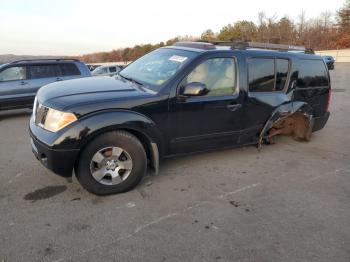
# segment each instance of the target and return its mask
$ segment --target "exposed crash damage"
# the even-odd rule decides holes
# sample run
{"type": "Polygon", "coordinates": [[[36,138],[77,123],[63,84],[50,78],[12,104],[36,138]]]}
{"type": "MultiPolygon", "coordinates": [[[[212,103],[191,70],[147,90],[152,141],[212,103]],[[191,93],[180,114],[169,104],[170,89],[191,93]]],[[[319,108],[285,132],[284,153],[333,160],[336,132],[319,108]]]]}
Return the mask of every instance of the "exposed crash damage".
{"type": "Polygon", "coordinates": [[[292,136],[294,140],[299,141],[310,141],[312,133],[312,128],[309,119],[311,118],[301,112],[297,112],[290,115],[283,117],[275,123],[274,123],[269,132],[268,137],[270,143],[274,143],[273,137],[279,135],[283,135],[292,136]]]}
{"type": "Polygon", "coordinates": [[[313,125],[312,108],[307,104],[303,102],[291,102],[280,106],[276,109],[270,118],[266,123],[260,135],[259,139],[258,148],[260,149],[263,142],[267,144],[274,144],[274,137],[278,135],[282,135],[291,136],[294,140],[299,141],[310,141],[312,135],[313,125]]]}

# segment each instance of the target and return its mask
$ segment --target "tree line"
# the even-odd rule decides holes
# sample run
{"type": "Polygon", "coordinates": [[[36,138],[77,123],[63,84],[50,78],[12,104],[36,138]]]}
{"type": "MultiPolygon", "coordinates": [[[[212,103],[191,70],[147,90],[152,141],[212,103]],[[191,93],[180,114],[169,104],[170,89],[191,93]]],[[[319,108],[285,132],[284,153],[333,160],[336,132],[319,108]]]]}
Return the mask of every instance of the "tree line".
{"type": "Polygon", "coordinates": [[[346,0],[342,8],[337,11],[335,15],[327,11],[322,13],[317,18],[308,19],[304,10],[299,15],[296,22],[286,16],[279,18],[276,15],[272,16],[268,16],[263,12],[259,13],[257,23],[244,20],[223,26],[218,33],[210,29],[205,30],[200,37],[192,36],[180,36],[154,45],[150,44],[140,45],[136,45],[131,48],[122,48],[108,52],[101,52],[84,55],[78,58],[86,62],[91,63],[114,61],[132,61],[149,52],[160,47],[172,44],[179,41],[251,41],[281,44],[300,45],[317,50],[350,48],[350,0],[346,0]]]}

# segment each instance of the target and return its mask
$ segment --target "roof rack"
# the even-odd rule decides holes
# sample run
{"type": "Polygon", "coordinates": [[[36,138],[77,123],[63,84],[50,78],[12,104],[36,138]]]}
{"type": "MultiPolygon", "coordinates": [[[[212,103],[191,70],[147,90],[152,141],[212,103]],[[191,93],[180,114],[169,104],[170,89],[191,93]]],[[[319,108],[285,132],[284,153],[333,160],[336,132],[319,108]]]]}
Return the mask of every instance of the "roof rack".
{"type": "Polygon", "coordinates": [[[29,59],[17,60],[9,63],[12,64],[24,62],[28,62],[41,61],[80,61],[77,59],[61,58],[52,58],[48,59],[43,58],[39,59],[29,59]]]}
{"type": "Polygon", "coordinates": [[[177,42],[173,45],[176,46],[185,47],[201,49],[207,50],[216,49],[215,45],[213,43],[205,42],[177,42]]]}
{"type": "Polygon", "coordinates": [[[267,43],[259,42],[244,42],[238,41],[234,42],[230,41],[224,41],[204,42],[199,41],[197,42],[178,42],[173,45],[176,46],[187,47],[194,48],[208,50],[216,49],[216,46],[226,46],[231,47],[231,49],[245,50],[250,49],[261,49],[281,51],[293,51],[300,52],[308,54],[314,54],[314,51],[310,48],[306,48],[303,46],[292,45],[280,44],[267,43]]]}
{"type": "Polygon", "coordinates": [[[232,49],[246,50],[246,49],[250,48],[265,49],[283,51],[297,51],[306,52],[308,49],[303,46],[290,45],[280,44],[265,43],[259,42],[239,42],[219,41],[215,41],[217,42],[212,42],[212,44],[220,46],[231,46],[232,49]]]}

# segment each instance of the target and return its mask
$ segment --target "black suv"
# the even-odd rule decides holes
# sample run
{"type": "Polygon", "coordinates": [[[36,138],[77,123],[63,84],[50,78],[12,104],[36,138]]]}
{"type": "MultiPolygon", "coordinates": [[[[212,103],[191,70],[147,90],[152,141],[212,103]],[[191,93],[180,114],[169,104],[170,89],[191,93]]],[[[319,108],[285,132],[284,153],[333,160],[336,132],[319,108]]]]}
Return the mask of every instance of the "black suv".
{"type": "Polygon", "coordinates": [[[265,141],[269,141],[274,134],[292,134],[308,140],[311,132],[323,128],[329,117],[330,78],[326,65],[320,56],[298,53],[301,47],[254,43],[178,43],[173,46],[164,47],[151,52],[135,61],[114,77],[95,77],[50,84],[40,89],[37,95],[30,124],[30,133],[33,152],[42,164],[57,174],[67,177],[72,176],[73,170],[80,182],[86,189],[95,194],[106,194],[124,192],[136,186],[145,174],[148,165],[154,168],[157,173],[160,159],[165,157],[226,147],[260,144],[265,141]],[[301,130],[306,134],[296,135],[301,130]],[[264,50],[264,48],[281,50],[264,50]],[[287,52],[294,49],[298,52],[287,52]]]}
{"type": "Polygon", "coordinates": [[[91,74],[86,65],[78,60],[70,59],[38,59],[34,60],[22,60],[0,65],[0,110],[5,110],[19,108],[32,107],[35,96],[39,88],[45,85],[53,82],[91,76],[91,74]]]}

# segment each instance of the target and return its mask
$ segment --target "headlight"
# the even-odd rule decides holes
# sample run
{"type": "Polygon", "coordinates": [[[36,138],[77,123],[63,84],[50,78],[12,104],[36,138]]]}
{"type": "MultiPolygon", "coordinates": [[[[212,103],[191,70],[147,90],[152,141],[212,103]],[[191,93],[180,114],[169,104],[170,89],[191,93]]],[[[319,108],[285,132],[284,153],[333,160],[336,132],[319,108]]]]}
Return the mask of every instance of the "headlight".
{"type": "Polygon", "coordinates": [[[66,112],[62,112],[54,109],[48,108],[48,109],[43,127],[45,129],[52,132],[56,132],[61,129],[77,120],[76,116],[74,114],[66,112]]]}

